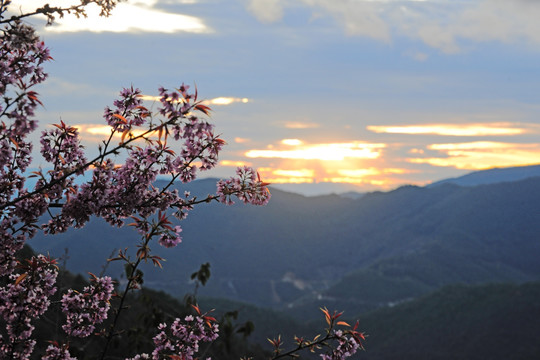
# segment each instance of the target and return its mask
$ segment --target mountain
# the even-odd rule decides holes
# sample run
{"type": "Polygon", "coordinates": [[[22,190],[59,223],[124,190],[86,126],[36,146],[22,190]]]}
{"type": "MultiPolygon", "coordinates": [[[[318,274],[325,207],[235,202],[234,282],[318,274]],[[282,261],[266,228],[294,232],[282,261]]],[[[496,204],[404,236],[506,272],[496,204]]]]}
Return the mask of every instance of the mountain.
{"type": "MultiPolygon", "coordinates": [[[[189,275],[198,269],[201,263],[210,262],[212,275],[208,284],[200,290],[200,295],[223,297],[258,305],[286,309],[298,318],[319,316],[318,305],[351,311],[367,311],[416,298],[443,286],[457,282],[475,284],[497,281],[522,282],[540,279],[540,241],[540,178],[530,178],[526,180],[466,187],[448,184],[432,187],[405,186],[390,192],[369,193],[356,200],[335,195],[308,197],[272,189],[273,198],[266,207],[256,207],[239,204],[229,207],[213,203],[197,207],[183,223],[183,243],[173,249],[164,249],[156,244],[151,250],[167,259],[163,270],[144,267],[146,285],[180,296],[194,287],[189,282],[189,275]]],[[[69,247],[67,267],[76,272],[98,272],[114,249],[129,247],[134,251],[139,236],[131,229],[111,228],[99,219],[93,219],[85,228],[50,237],[38,236],[30,242],[33,248],[59,256],[69,247]]],[[[201,180],[190,184],[189,190],[203,195],[215,191],[213,180],[201,180]]],[[[119,279],[122,271],[121,265],[112,263],[106,269],[119,279]]]]}
{"type": "MultiPolygon", "coordinates": [[[[366,351],[360,353],[359,358],[370,360],[403,359],[428,360],[473,359],[536,359],[540,357],[540,343],[536,340],[540,329],[540,281],[521,284],[450,285],[415,299],[367,313],[345,313],[341,319],[352,323],[359,319],[359,330],[367,333],[367,339],[364,343],[366,351]]],[[[326,324],[320,311],[316,321],[298,323],[282,312],[259,308],[248,304],[219,299],[199,298],[198,304],[203,309],[216,309],[212,314],[220,323],[220,336],[205,355],[227,359],[237,359],[247,356],[259,359],[268,358],[271,347],[267,340],[280,334],[287,348],[291,348],[293,335],[310,338],[323,331],[326,324]],[[247,321],[251,322],[253,332],[246,338],[238,332],[247,321]]],[[[165,293],[154,291],[145,287],[127,297],[118,327],[125,330],[112,344],[109,355],[123,358],[142,352],[150,352],[153,348],[151,339],[156,333],[158,324],[176,317],[183,317],[191,311],[189,306],[165,293]]],[[[62,319],[59,303],[62,290],[52,297],[52,303],[47,313],[35,323],[36,351],[35,355],[42,354],[51,340],[58,340],[58,319],[62,319]]],[[[80,359],[93,359],[99,356],[102,346],[102,339],[92,338],[92,346],[88,346],[88,339],[74,339],[70,340],[70,353],[80,359]]],[[[60,271],[58,284],[63,288],[74,288],[80,290],[88,284],[83,277],[60,271]]],[[[30,251],[25,247],[23,257],[30,256],[30,251]]],[[[316,358],[304,357],[310,353],[304,352],[300,358],[316,358]]],[[[112,301],[113,306],[119,305],[117,299],[112,301]]]]}
{"type": "Polygon", "coordinates": [[[441,180],[428,185],[428,187],[433,187],[448,183],[463,186],[473,186],[485,184],[492,184],[496,183],[517,181],[533,177],[540,177],[540,165],[534,165],[530,166],[515,167],[503,168],[495,168],[473,172],[460,177],[441,180]]]}
{"type": "Polygon", "coordinates": [[[362,353],[360,358],[368,360],[388,360],[392,359],[411,360],[449,360],[453,359],[470,360],[482,359],[501,360],[505,359],[524,360],[540,358],[540,343],[537,336],[540,331],[540,282],[520,284],[491,284],[479,286],[452,285],[413,301],[360,316],[361,327],[369,335],[366,342],[366,351],[362,353]]]}

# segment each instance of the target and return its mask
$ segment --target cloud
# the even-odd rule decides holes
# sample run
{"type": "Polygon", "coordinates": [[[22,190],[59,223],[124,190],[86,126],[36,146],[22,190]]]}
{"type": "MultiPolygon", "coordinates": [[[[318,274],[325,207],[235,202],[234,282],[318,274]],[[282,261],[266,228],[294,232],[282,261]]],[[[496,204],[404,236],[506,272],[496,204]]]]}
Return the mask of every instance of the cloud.
{"type": "MultiPolygon", "coordinates": [[[[324,16],[332,18],[349,35],[367,37],[389,43],[395,37],[406,37],[421,41],[427,45],[449,54],[463,51],[463,41],[483,42],[496,41],[504,43],[526,42],[540,45],[540,2],[528,0],[477,0],[473,1],[415,0],[306,0],[290,1],[282,0],[265,1],[251,0],[247,8],[262,22],[267,23],[280,20],[287,8],[302,5],[318,17],[324,16]]],[[[424,60],[426,55],[420,52],[418,60],[424,60]]]]}
{"type": "Polygon", "coordinates": [[[243,161],[221,160],[219,163],[220,166],[235,167],[241,167],[248,166],[252,166],[252,163],[243,161]]]}
{"type": "MultiPolygon", "coordinates": [[[[230,105],[236,103],[247,103],[250,101],[248,98],[226,97],[218,97],[211,99],[207,100],[203,100],[202,103],[206,105],[212,105],[225,106],[230,105]]],[[[148,95],[140,95],[140,99],[147,101],[160,101],[161,96],[148,95]]]]}
{"type": "MultiPolygon", "coordinates": [[[[94,142],[98,141],[100,142],[110,136],[112,131],[112,127],[108,125],[98,124],[77,124],[72,126],[77,128],[81,136],[82,140],[87,141],[94,142]]],[[[133,136],[138,136],[144,133],[146,130],[140,128],[138,129],[134,129],[129,133],[133,136]]],[[[115,132],[114,135],[115,138],[119,139],[123,136],[121,132],[115,132]]],[[[153,132],[148,135],[156,136],[158,132],[153,132]]]]}
{"type": "Polygon", "coordinates": [[[234,140],[235,143],[239,144],[246,143],[252,141],[249,138],[235,137],[234,140]]]}
{"type": "MultiPolygon", "coordinates": [[[[72,15],[66,15],[62,18],[58,18],[53,26],[48,26],[46,30],[57,33],[70,32],[149,32],[172,33],[180,32],[199,33],[207,33],[212,31],[201,19],[193,16],[171,13],[161,10],[156,7],[158,0],[150,0],[144,1],[138,0],[119,3],[109,18],[99,17],[99,7],[91,3],[87,8],[88,17],[79,19],[72,15]]],[[[12,8],[20,9],[24,12],[31,11],[43,6],[43,1],[33,0],[17,0],[13,2],[12,8]]],[[[60,5],[65,7],[69,4],[78,2],[57,1],[49,1],[50,6],[60,5]]]]}
{"type": "Polygon", "coordinates": [[[342,161],[349,158],[364,159],[374,159],[379,157],[382,149],[386,147],[386,144],[381,144],[357,142],[351,142],[349,143],[336,143],[322,144],[300,145],[292,149],[289,148],[285,149],[249,150],[244,154],[249,158],[270,158],[293,159],[332,161],[342,161]]]}
{"type": "Polygon", "coordinates": [[[303,144],[303,141],[298,139],[283,139],[281,142],[281,144],[285,145],[294,146],[298,146],[303,144]]]}
{"type": "Polygon", "coordinates": [[[265,23],[271,23],[280,20],[283,16],[283,1],[277,0],[250,0],[248,3],[247,8],[260,22],[265,23]]]}
{"type": "Polygon", "coordinates": [[[284,139],[277,144],[271,145],[265,150],[250,150],[245,153],[246,157],[252,159],[253,163],[259,167],[258,171],[265,181],[280,184],[291,183],[295,184],[304,183],[345,183],[359,185],[369,185],[370,190],[377,186],[389,187],[391,184],[402,183],[404,181],[394,177],[410,172],[408,170],[395,168],[385,168],[384,161],[381,157],[387,144],[361,142],[309,143],[299,139],[284,139]]]}
{"type": "Polygon", "coordinates": [[[285,128],[292,129],[303,129],[316,128],[320,127],[320,124],[316,123],[304,122],[285,122],[284,125],[285,128]]]}
{"type": "Polygon", "coordinates": [[[433,144],[428,146],[428,149],[442,153],[440,157],[414,158],[407,159],[407,161],[412,163],[429,164],[434,166],[449,167],[453,167],[458,169],[475,170],[479,170],[497,167],[502,167],[532,165],[540,163],[540,144],[522,144],[499,142],[480,141],[482,142],[453,143],[445,144],[433,144]]]}
{"type": "Polygon", "coordinates": [[[234,103],[248,103],[250,99],[246,98],[225,97],[217,97],[219,98],[214,98],[208,101],[207,102],[211,105],[230,105],[234,103]]]}
{"type": "Polygon", "coordinates": [[[520,135],[537,131],[536,125],[530,124],[525,125],[509,123],[487,123],[485,124],[429,124],[413,125],[391,126],[367,126],[368,130],[378,133],[407,134],[422,134],[452,136],[505,136],[520,135]]]}
{"type": "Polygon", "coordinates": [[[298,184],[305,183],[309,184],[322,183],[342,183],[358,185],[368,185],[370,189],[379,188],[390,188],[398,184],[402,184],[403,180],[393,178],[391,174],[403,174],[411,172],[405,169],[382,169],[373,167],[365,168],[346,168],[350,165],[345,164],[343,168],[338,166],[337,168],[329,167],[320,167],[314,168],[306,167],[294,168],[294,164],[285,162],[278,167],[260,167],[258,171],[263,179],[274,184],[298,184]]]}

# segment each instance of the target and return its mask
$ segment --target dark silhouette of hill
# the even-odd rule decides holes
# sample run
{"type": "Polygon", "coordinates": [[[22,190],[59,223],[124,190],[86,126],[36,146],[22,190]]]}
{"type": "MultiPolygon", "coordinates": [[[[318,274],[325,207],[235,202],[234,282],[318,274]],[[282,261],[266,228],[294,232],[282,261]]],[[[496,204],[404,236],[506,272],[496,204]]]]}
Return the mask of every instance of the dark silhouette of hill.
{"type": "Polygon", "coordinates": [[[361,354],[361,359],[372,360],[394,359],[411,360],[489,359],[493,360],[514,359],[540,359],[540,343],[537,336],[540,331],[540,282],[520,284],[493,284],[478,286],[452,285],[414,301],[362,315],[360,319],[363,328],[368,331],[367,351],[361,354]]]}
{"type": "Polygon", "coordinates": [[[504,168],[496,168],[478,171],[473,172],[460,177],[446,179],[432,183],[428,187],[438,186],[442,184],[447,184],[449,183],[462,186],[474,186],[486,184],[491,184],[503,182],[509,182],[523,180],[532,177],[536,177],[540,176],[540,165],[533,165],[531,166],[512,167],[504,168]]]}
{"type": "MultiPolygon", "coordinates": [[[[466,187],[449,184],[423,188],[408,185],[390,192],[369,193],[356,200],[333,195],[316,197],[307,197],[272,189],[273,198],[266,207],[235,205],[231,207],[213,203],[197,207],[182,224],[184,242],[175,249],[164,249],[156,244],[151,248],[167,259],[163,270],[145,268],[145,284],[181,297],[190,287],[188,276],[204,262],[211,262],[212,278],[205,288],[201,289],[201,295],[224,297],[259,305],[287,308],[300,317],[311,316],[305,309],[317,309],[318,304],[349,310],[358,309],[363,311],[417,297],[447,284],[458,282],[474,284],[497,281],[524,282],[540,278],[540,241],[540,178],[531,178],[519,181],[466,187]]],[[[135,247],[139,237],[130,229],[114,229],[95,219],[85,228],[57,236],[36,238],[30,243],[35,249],[60,256],[69,247],[68,268],[76,272],[96,271],[115,248],[135,247]]],[[[215,191],[215,180],[202,180],[190,184],[190,191],[204,195],[215,191]]],[[[119,277],[122,269],[113,263],[107,271],[119,277]]]]}

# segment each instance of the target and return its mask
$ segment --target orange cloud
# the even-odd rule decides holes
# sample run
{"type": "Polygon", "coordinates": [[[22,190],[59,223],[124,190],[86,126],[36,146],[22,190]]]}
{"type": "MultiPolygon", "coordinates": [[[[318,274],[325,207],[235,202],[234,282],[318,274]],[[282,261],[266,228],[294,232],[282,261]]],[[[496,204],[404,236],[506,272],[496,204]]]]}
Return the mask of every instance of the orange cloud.
{"type": "Polygon", "coordinates": [[[486,124],[435,124],[415,125],[393,126],[367,126],[368,130],[378,133],[407,134],[417,134],[455,136],[510,136],[534,132],[531,126],[521,126],[511,123],[488,123],[486,124]]]}
{"type": "Polygon", "coordinates": [[[540,144],[522,144],[499,142],[474,142],[450,144],[431,144],[428,149],[439,151],[445,155],[440,157],[420,158],[411,158],[406,160],[412,163],[424,163],[444,167],[454,167],[459,169],[476,170],[486,169],[494,167],[501,167],[531,165],[540,163],[540,144]]]}
{"type": "Polygon", "coordinates": [[[259,173],[264,180],[274,184],[293,183],[313,183],[315,180],[315,170],[311,169],[298,169],[292,170],[271,168],[267,167],[257,169],[259,173]]]}
{"type": "MultiPolygon", "coordinates": [[[[86,138],[90,137],[93,138],[99,137],[101,140],[105,137],[110,137],[112,128],[108,125],[96,124],[78,124],[74,125],[78,130],[81,135],[81,137],[86,138]]],[[[133,129],[130,133],[134,136],[138,136],[145,132],[146,130],[137,129],[133,129]]],[[[119,132],[115,132],[114,136],[120,138],[123,134],[119,132]]]]}
{"type": "Polygon", "coordinates": [[[303,129],[316,128],[320,127],[320,125],[316,123],[302,122],[287,122],[284,124],[285,128],[292,129],[303,129]]]}
{"type": "Polygon", "coordinates": [[[283,139],[281,142],[281,144],[285,145],[294,146],[298,146],[303,144],[303,141],[302,141],[298,139],[283,139]]]}
{"type": "Polygon", "coordinates": [[[340,183],[347,183],[361,186],[367,189],[383,188],[388,189],[404,183],[406,181],[392,176],[414,172],[410,170],[395,168],[378,168],[374,167],[362,168],[358,168],[358,163],[350,162],[325,162],[315,166],[312,162],[304,162],[297,160],[293,160],[285,159],[281,164],[277,164],[272,167],[262,167],[258,169],[261,176],[266,181],[276,184],[295,183],[293,184],[306,183],[319,183],[323,182],[340,183]]]}
{"type": "Polygon", "coordinates": [[[348,143],[336,143],[324,144],[300,145],[293,149],[277,150],[249,150],[244,155],[250,158],[270,158],[293,159],[332,161],[342,161],[348,158],[367,159],[374,159],[379,157],[381,153],[381,149],[385,148],[386,144],[374,143],[352,142],[348,143]]]}
{"type": "Polygon", "coordinates": [[[241,161],[223,160],[219,162],[219,165],[223,166],[240,167],[247,166],[251,166],[253,165],[249,162],[241,161]]]}

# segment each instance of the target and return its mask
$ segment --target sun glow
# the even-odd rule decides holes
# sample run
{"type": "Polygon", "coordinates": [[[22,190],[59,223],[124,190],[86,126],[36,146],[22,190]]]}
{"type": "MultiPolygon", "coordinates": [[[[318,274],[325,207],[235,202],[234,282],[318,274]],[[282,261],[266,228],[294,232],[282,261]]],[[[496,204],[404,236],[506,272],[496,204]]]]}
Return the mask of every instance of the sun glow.
{"type": "Polygon", "coordinates": [[[283,125],[288,129],[303,129],[318,128],[320,125],[316,123],[306,122],[287,122],[283,125]]]}
{"type": "Polygon", "coordinates": [[[316,175],[315,170],[311,169],[297,169],[293,170],[283,169],[278,169],[272,168],[265,167],[257,169],[259,173],[264,180],[274,184],[293,183],[313,183],[316,175]]]}
{"type": "Polygon", "coordinates": [[[294,146],[298,146],[303,144],[303,141],[302,141],[298,139],[283,139],[281,142],[281,144],[285,145],[294,146]]]}
{"type": "Polygon", "coordinates": [[[431,144],[428,149],[442,152],[444,155],[440,157],[416,158],[406,159],[412,163],[426,163],[434,166],[449,167],[454,167],[459,169],[478,170],[486,169],[494,167],[519,166],[532,165],[540,163],[540,144],[522,144],[498,142],[470,142],[466,143],[446,144],[431,144]]]}
{"type": "Polygon", "coordinates": [[[223,160],[219,162],[219,165],[224,166],[233,167],[237,167],[252,166],[252,163],[243,161],[242,161],[223,160]]]}
{"type": "MultiPolygon", "coordinates": [[[[108,125],[92,124],[78,124],[73,126],[76,127],[83,138],[88,137],[88,136],[92,138],[98,137],[102,139],[111,135],[112,127],[108,125]]],[[[129,133],[134,137],[142,135],[147,130],[138,129],[134,129],[129,133]]],[[[119,138],[122,136],[122,132],[115,132],[114,137],[119,138]]],[[[158,132],[153,132],[149,134],[151,136],[156,134],[158,132]]]]}
{"type": "Polygon", "coordinates": [[[437,124],[415,125],[393,126],[367,126],[368,130],[378,133],[407,134],[411,134],[457,136],[508,136],[519,135],[532,132],[532,130],[525,127],[517,127],[516,124],[508,123],[492,123],[488,124],[437,124]]]}
{"type": "Polygon", "coordinates": [[[249,150],[244,155],[250,158],[270,158],[293,159],[332,161],[342,161],[348,158],[367,159],[374,159],[379,157],[381,153],[381,149],[386,148],[385,144],[354,142],[349,143],[341,143],[319,144],[299,146],[295,149],[279,150],[249,150]]]}

